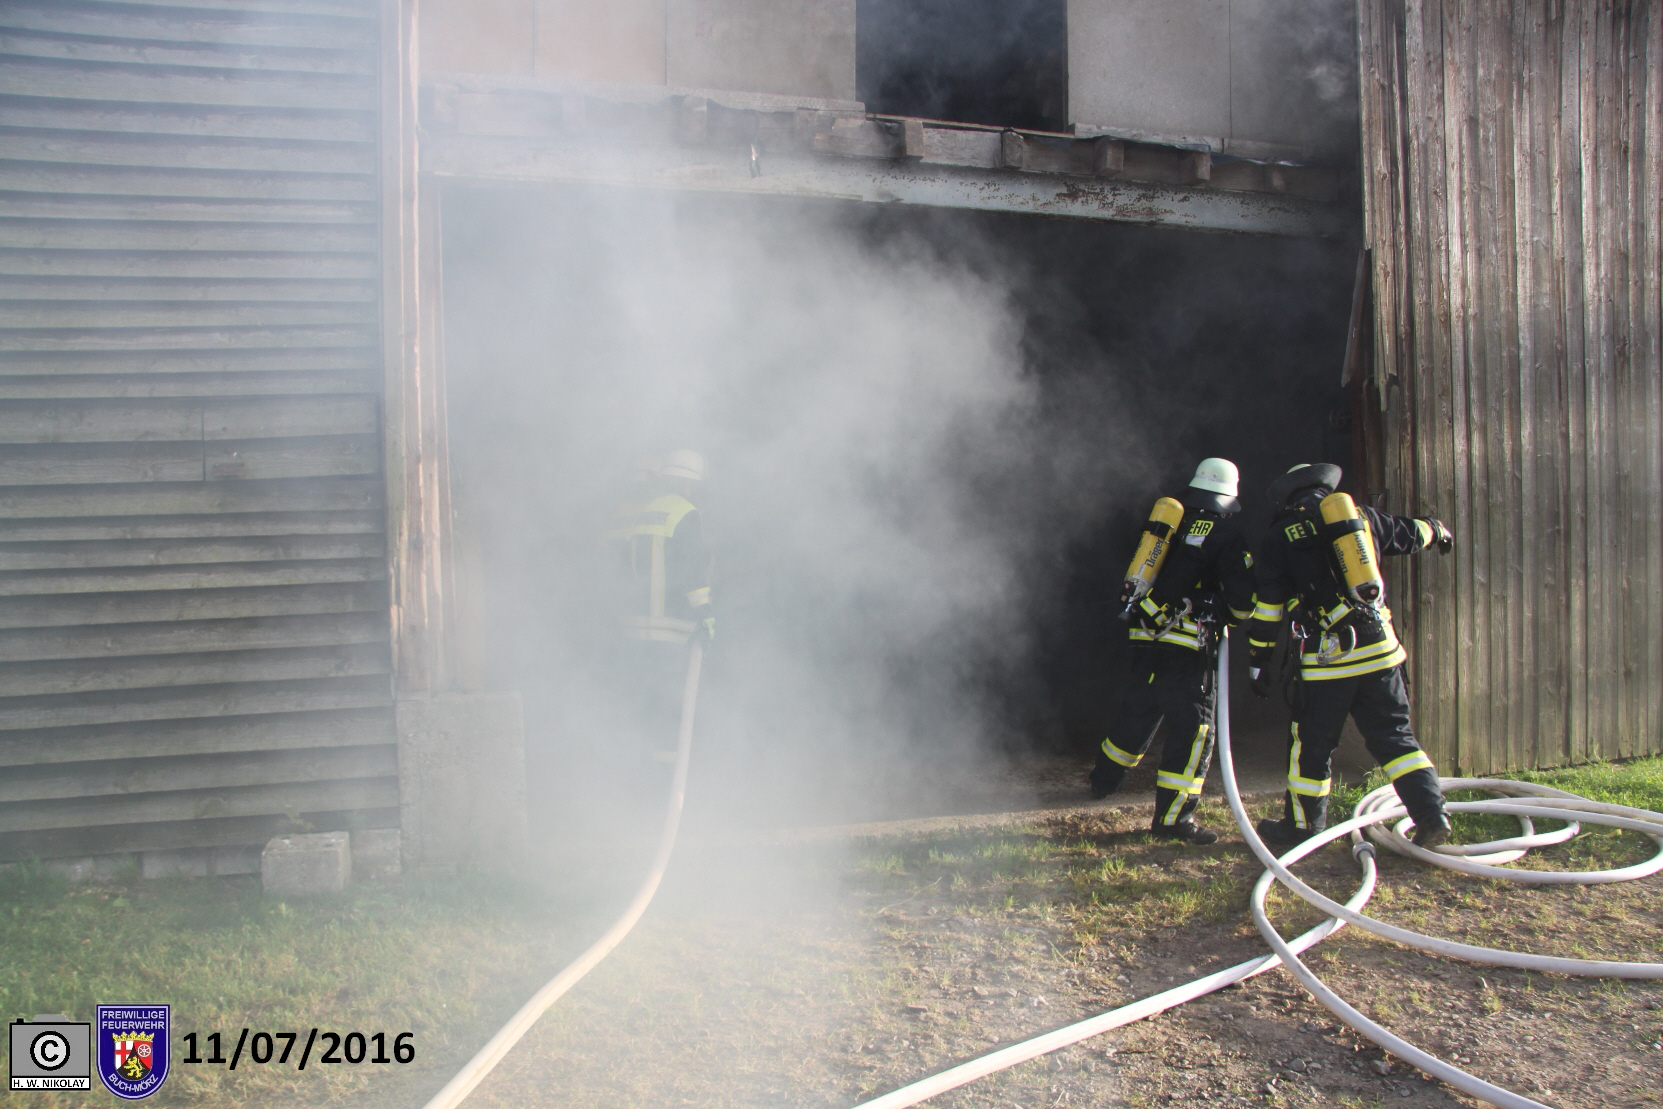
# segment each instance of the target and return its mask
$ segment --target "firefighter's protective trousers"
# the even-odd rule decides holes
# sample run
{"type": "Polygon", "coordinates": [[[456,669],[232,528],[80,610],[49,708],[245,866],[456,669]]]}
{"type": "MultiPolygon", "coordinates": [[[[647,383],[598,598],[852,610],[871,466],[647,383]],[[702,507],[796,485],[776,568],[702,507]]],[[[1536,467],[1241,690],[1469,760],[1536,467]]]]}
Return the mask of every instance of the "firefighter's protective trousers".
{"type": "Polygon", "coordinates": [[[1303,705],[1295,713],[1290,727],[1288,755],[1288,791],[1285,797],[1285,821],[1299,829],[1318,830],[1325,827],[1332,784],[1331,761],[1348,714],[1355,722],[1371,756],[1381,765],[1417,826],[1434,821],[1444,808],[1438,776],[1433,764],[1417,742],[1410,725],[1410,708],[1402,667],[1345,678],[1304,682],[1303,705]]]}
{"type": "Polygon", "coordinates": [[[1166,734],[1157,776],[1155,825],[1173,826],[1189,820],[1198,803],[1214,748],[1212,684],[1210,652],[1169,644],[1135,643],[1130,647],[1134,660],[1130,676],[1133,681],[1122,700],[1091,777],[1094,787],[1105,792],[1116,791],[1150,746],[1164,719],[1166,734]]]}

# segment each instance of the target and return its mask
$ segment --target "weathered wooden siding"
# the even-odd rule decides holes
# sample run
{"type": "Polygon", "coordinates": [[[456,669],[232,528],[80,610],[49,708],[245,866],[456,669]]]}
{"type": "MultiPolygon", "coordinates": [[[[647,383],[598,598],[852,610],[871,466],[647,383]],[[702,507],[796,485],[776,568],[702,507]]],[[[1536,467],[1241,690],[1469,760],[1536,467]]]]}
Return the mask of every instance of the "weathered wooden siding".
{"type": "Polygon", "coordinates": [[[397,793],[390,696],[381,398],[381,21],[378,0],[0,0],[0,861],[257,844],[280,828],[396,825],[397,793]]]}
{"type": "Polygon", "coordinates": [[[1663,334],[1663,5],[1639,0],[1360,0],[1367,227],[1375,300],[1374,390],[1383,411],[1386,502],[1397,509],[1439,513],[1460,539],[1455,556],[1414,559],[1398,588],[1408,624],[1418,726],[1445,768],[1470,773],[1663,752],[1663,410],[1659,410],[1663,334]]]}

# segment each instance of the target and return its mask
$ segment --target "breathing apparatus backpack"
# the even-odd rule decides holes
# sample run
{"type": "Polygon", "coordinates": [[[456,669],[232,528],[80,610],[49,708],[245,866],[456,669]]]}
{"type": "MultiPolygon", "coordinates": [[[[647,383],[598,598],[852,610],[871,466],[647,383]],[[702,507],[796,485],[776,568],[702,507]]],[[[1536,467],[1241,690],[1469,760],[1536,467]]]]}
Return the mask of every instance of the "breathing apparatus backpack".
{"type": "Polygon", "coordinates": [[[1131,621],[1140,603],[1155,585],[1173,543],[1176,529],[1183,519],[1184,507],[1174,498],[1163,497],[1157,500],[1145,525],[1140,542],[1124,578],[1120,599],[1122,607],[1119,616],[1123,622],[1131,621]]]}
{"type": "Polygon", "coordinates": [[[1318,500],[1312,495],[1296,503],[1290,517],[1283,517],[1282,530],[1296,556],[1294,574],[1299,593],[1306,602],[1295,617],[1305,638],[1319,638],[1327,633],[1339,636],[1345,650],[1384,639],[1384,583],[1378,568],[1377,551],[1368,522],[1347,493],[1332,493],[1318,500]]]}

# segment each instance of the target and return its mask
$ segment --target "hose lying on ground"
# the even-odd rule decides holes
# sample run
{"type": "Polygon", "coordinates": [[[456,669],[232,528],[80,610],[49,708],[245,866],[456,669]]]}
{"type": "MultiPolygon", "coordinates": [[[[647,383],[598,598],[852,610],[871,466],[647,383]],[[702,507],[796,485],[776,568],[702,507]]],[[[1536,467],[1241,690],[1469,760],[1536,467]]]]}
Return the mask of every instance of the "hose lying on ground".
{"type": "Polygon", "coordinates": [[[902,1109],[974,1080],[1147,1017],[1284,964],[1308,990],[1346,1024],[1397,1057],[1474,1097],[1505,1109],[1550,1109],[1541,1103],[1485,1081],[1411,1045],[1363,1015],[1327,987],[1296,956],[1348,923],[1414,948],[1476,962],[1570,975],[1663,979],[1663,964],[1573,959],[1517,953],[1452,942],[1384,924],[1360,913],[1377,884],[1375,843],[1423,861],[1476,876],[1536,883],[1589,884],[1642,878],[1663,871],[1663,813],[1589,801],[1568,793],[1527,783],[1488,779],[1446,779],[1445,790],[1482,789],[1506,795],[1503,799],[1447,803],[1450,811],[1507,814],[1520,820],[1522,836],[1490,843],[1423,850],[1404,838],[1407,815],[1389,784],[1365,796],[1351,819],[1323,831],[1278,858],[1260,839],[1242,800],[1235,777],[1229,729],[1228,641],[1224,642],[1218,659],[1218,726],[1220,766],[1228,802],[1247,845],[1267,867],[1252,890],[1251,903],[1255,921],[1274,954],[1255,959],[1117,1009],[988,1054],[860,1104],[854,1109],[902,1109]],[[1507,869],[1499,864],[1520,858],[1529,847],[1566,841],[1579,833],[1580,822],[1595,823],[1647,834],[1659,843],[1659,853],[1645,863],[1606,872],[1550,872],[1507,869]],[[1288,866],[1343,836],[1350,836],[1362,874],[1356,893],[1342,905],[1316,892],[1290,872],[1288,866]],[[1289,943],[1270,921],[1264,904],[1273,883],[1279,881],[1330,918],[1289,943]],[[1536,834],[1531,817],[1567,820],[1567,828],[1536,834]]]}
{"type": "Polygon", "coordinates": [[[559,998],[605,958],[634,927],[653,898],[665,872],[674,847],[685,798],[694,717],[702,660],[702,644],[696,640],[691,650],[684,687],[673,782],[663,829],[649,873],[621,917],[594,943],[539,990],[426,1105],[423,1109],[455,1109],[544,1013],[559,998]]]}

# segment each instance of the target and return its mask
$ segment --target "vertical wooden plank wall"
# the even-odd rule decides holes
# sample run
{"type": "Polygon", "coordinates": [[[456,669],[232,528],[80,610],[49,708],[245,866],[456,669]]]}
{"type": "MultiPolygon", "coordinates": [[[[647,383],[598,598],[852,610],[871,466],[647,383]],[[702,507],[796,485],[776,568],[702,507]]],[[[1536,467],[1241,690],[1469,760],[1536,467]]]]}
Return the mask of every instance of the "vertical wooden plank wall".
{"type": "Polygon", "coordinates": [[[1381,398],[1387,504],[1395,510],[1441,514],[1459,535],[1455,556],[1414,560],[1400,586],[1419,731],[1446,770],[1476,773],[1663,752],[1663,124],[1663,5],[1635,0],[1359,0],[1366,236],[1374,268],[1374,394],[1381,398]]]}
{"type": "Polygon", "coordinates": [[[382,431],[380,83],[381,5],[371,0],[0,0],[0,860],[127,854],[162,860],[196,848],[196,866],[246,870],[252,848],[280,829],[396,826],[398,805],[391,711],[382,431]]]}

